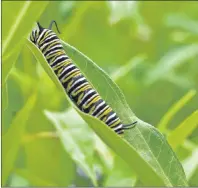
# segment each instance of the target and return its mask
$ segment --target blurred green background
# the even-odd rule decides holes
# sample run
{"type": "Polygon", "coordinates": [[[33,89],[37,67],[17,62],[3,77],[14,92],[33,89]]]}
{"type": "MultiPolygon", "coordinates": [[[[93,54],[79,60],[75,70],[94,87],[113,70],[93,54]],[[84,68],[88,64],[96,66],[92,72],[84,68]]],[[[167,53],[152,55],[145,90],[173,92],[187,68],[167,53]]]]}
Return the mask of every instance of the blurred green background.
{"type": "MultiPolygon", "coordinates": [[[[52,20],[56,20],[61,33],[59,37],[79,50],[90,58],[109,74],[122,90],[130,107],[139,118],[157,127],[158,124],[173,105],[189,92],[193,93],[192,97],[174,116],[168,124],[169,131],[175,129],[180,123],[198,108],[198,97],[195,93],[198,89],[198,2],[177,2],[127,1],[121,2],[115,1],[99,2],[71,1],[52,1],[47,3],[38,19],[43,27],[48,27],[52,20]]],[[[81,160],[78,152],[85,153],[85,161],[92,169],[100,186],[128,186],[141,185],[138,179],[122,160],[116,155],[103,143],[69,105],[62,94],[51,80],[25,44],[20,52],[7,80],[8,105],[3,114],[2,133],[6,133],[17,114],[25,105],[29,97],[36,91],[37,99],[30,116],[27,118],[26,132],[23,136],[23,143],[14,158],[14,165],[6,182],[6,186],[29,186],[33,185],[73,186],[92,186],[91,175],[84,171],[76,161],[81,160]],[[63,124],[65,118],[69,123],[66,132],[68,145],[64,147],[56,136],[54,123],[63,124]],[[78,151],[67,146],[76,143],[78,151]]],[[[190,186],[198,186],[198,129],[196,128],[190,134],[183,144],[174,150],[183,166],[190,186]]],[[[3,13],[14,8],[12,2],[4,7],[3,1],[3,13]]],[[[3,25],[9,21],[3,16],[3,25]]]]}

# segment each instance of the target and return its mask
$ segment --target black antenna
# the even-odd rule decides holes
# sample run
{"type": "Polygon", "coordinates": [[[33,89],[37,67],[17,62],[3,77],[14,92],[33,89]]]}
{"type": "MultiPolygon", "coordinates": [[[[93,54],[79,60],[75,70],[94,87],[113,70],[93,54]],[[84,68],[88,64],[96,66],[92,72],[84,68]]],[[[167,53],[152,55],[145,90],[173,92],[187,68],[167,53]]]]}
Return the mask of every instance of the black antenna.
{"type": "Polygon", "coordinates": [[[130,126],[136,124],[138,122],[136,121],[130,124],[127,124],[123,125],[123,129],[128,129],[132,128],[133,126],[132,127],[130,126]]]}
{"type": "Polygon", "coordinates": [[[42,30],[43,28],[38,21],[37,24],[39,28],[39,30],[42,30]]]}
{"type": "Polygon", "coordinates": [[[52,20],[49,26],[50,31],[52,28],[54,22],[56,27],[56,28],[59,34],[61,33],[58,28],[57,24],[55,20],[52,20]]]}

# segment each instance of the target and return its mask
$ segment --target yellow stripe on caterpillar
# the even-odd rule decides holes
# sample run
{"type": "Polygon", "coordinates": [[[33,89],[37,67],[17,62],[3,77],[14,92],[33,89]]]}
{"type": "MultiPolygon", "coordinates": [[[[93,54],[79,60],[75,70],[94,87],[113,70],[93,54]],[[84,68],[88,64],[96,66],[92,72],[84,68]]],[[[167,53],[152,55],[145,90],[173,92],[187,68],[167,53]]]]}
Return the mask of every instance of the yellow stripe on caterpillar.
{"type": "Polygon", "coordinates": [[[48,34],[48,33],[52,32],[50,30],[46,31],[46,32],[43,37],[44,38],[36,42],[40,45],[41,45],[45,39],[48,34]]]}
{"type": "Polygon", "coordinates": [[[90,101],[89,101],[87,105],[83,105],[84,108],[89,108],[90,105],[94,103],[100,99],[102,98],[98,95],[95,97],[90,101]]]}
{"type": "Polygon", "coordinates": [[[76,70],[76,71],[67,77],[62,80],[62,83],[65,83],[66,82],[71,78],[78,75],[81,75],[80,70],[76,70]]]}
{"type": "Polygon", "coordinates": [[[75,97],[77,95],[81,92],[83,92],[83,91],[88,89],[92,87],[89,85],[88,86],[88,82],[87,85],[86,85],[83,87],[79,89],[75,92],[74,91],[70,94],[75,97]]]}
{"type": "Polygon", "coordinates": [[[114,128],[112,127],[116,126],[116,124],[120,123],[120,119],[119,119],[111,125],[110,124],[110,128],[114,128]]]}
{"type": "Polygon", "coordinates": [[[99,116],[98,117],[99,119],[103,116],[108,114],[112,109],[109,107],[99,116]]]}

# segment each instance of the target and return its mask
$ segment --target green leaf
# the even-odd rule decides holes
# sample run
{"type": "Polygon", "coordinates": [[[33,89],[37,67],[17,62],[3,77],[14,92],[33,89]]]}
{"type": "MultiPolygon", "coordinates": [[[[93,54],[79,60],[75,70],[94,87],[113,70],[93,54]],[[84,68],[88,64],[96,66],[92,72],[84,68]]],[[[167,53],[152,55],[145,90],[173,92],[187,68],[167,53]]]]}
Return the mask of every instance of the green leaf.
{"type": "Polygon", "coordinates": [[[2,4],[3,8],[2,15],[3,18],[6,18],[6,21],[3,21],[2,26],[3,30],[2,31],[2,38],[3,42],[2,55],[3,60],[2,69],[3,77],[2,79],[4,84],[5,79],[6,80],[9,73],[18,55],[19,54],[26,37],[29,33],[31,30],[33,25],[37,20],[45,8],[48,3],[47,1],[40,2],[26,1],[3,1],[2,4]]]}
{"type": "Polygon", "coordinates": [[[195,96],[196,92],[196,90],[191,90],[185,95],[177,102],[170,108],[169,109],[167,113],[162,117],[157,127],[158,127],[161,132],[164,132],[167,128],[168,124],[173,118],[178,111],[186,104],[195,96]]]}
{"type": "Polygon", "coordinates": [[[190,44],[192,45],[183,46],[177,49],[173,50],[172,50],[163,56],[155,67],[154,69],[149,72],[145,81],[145,83],[147,83],[149,85],[153,83],[157,80],[161,78],[166,77],[166,73],[167,74],[172,71],[178,66],[184,63],[188,63],[188,61],[187,60],[198,55],[198,45],[196,44],[190,44]]]}
{"type": "Polygon", "coordinates": [[[105,187],[118,187],[116,186],[123,187],[130,187],[134,186],[136,181],[136,177],[131,168],[127,165],[125,161],[122,160],[119,156],[115,156],[114,163],[113,167],[110,172],[109,172],[105,182],[105,187]]]}
{"type": "Polygon", "coordinates": [[[37,84],[37,80],[36,80],[32,77],[31,77],[18,69],[14,68],[10,71],[10,77],[15,80],[18,85],[21,89],[22,93],[24,97],[29,96],[29,94],[31,94],[34,89],[32,86],[38,87],[37,84]]]}
{"type": "Polygon", "coordinates": [[[189,18],[186,14],[170,14],[169,12],[168,16],[167,14],[164,20],[166,26],[169,27],[173,27],[173,28],[175,27],[183,29],[186,31],[188,31],[192,33],[193,34],[198,35],[198,27],[197,29],[198,22],[189,18]]]}
{"type": "Polygon", "coordinates": [[[19,186],[24,187],[25,187],[29,186],[29,182],[27,180],[15,173],[14,173],[11,178],[11,182],[9,184],[10,187],[21,187],[19,186]]]}
{"type": "MultiPolygon", "coordinates": [[[[71,57],[87,78],[93,85],[101,95],[116,112],[124,123],[130,123],[137,119],[138,121],[137,126],[129,131],[125,133],[125,137],[128,142],[121,138],[102,122],[97,119],[78,110],[65,93],[66,98],[74,107],[80,115],[92,128],[102,139],[115,152],[133,169],[144,184],[148,186],[163,186],[165,185],[170,186],[187,185],[186,179],[182,167],[174,153],[166,141],[162,134],[161,134],[153,127],[137,118],[130,109],[122,93],[118,87],[109,77],[109,76],[92,61],[73,47],[63,42],[63,45],[67,54],[71,57]],[[172,173],[176,174],[173,177],[172,173]]],[[[55,75],[45,60],[43,56],[36,47],[29,41],[27,41],[28,46],[40,61],[46,71],[54,82],[64,91],[55,75]]]]}
{"type": "Polygon", "coordinates": [[[193,187],[193,186],[196,187],[197,187],[198,183],[198,166],[195,170],[195,171],[192,176],[193,177],[190,177],[189,181],[189,185],[193,187]]]}
{"type": "Polygon", "coordinates": [[[50,182],[48,182],[42,179],[33,173],[30,172],[26,169],[15,169],[15,172],[28,180],[31,184],[31,185],[38,186],[39,186],[39,187],[43,185],[48,186],[55,186],[53,187],[57,186],[57,185],[50,182]]]}
{"type": "Polygon", "coordinates": [[[25,46],[27,45],[24,45],[21,52],[21,59],[23,63],[23,71],[30,76],[34,78],[37,78],[37,72],[36,67],[37,69],[37,64],[35,62],[33,58],[33,56],[29,49],[25,46]]]}
{"type": "Polygon", "coordinates": [[[142,63],[145,59],[145,56],[144,55],[140,55],[138,56],[137,56],[133,58],[125,65],[124,65],[111,74],[111,77],[114,81],[115,82],[121,78],[125,76],[131,71],[138,65],[142,63]]]}
{"type": "MultiPolygon", "coordinates": [[[[136,127],[125,132],[125,138],[130,144],[136,153],[142,157],[145,161],[151,165],[157,175],[160,175],[166,185],[187,185],[184,172],[182,167],[174,152],[170,147],[168,143],[162,135],[152,126],[140,120],[139,121],[136,127]],[[171,172],[174,173],[176,167],[177,169],[177,175],[173,176],[172,177],[171,172]],[[171,162],[168,167],[167,165],[171,159],[171,162]]],[[[139,118],[135,117],[128,105],[122,93],[118,87],[103,70],[98,67],[95,63],[83,54],[73,47],[68,44],[63,42],[64,47],[66,52],[69,56],[80,69],[100,94],[116,112],[124,123],[130,123],[134,121],[134,120],[139,118]]],[[[145,183],[145,179],[148,178],[151,180],[153,178],[158,178],[153,174],[149,174],[152,172],[147,172],[147,177],[140,177],[139,171],[138,175],[143,183],[145,183]]],[[[94,123],[87,119],[88,124],[92,125],[94,123]]],[[[124,152],[122,154],[118,154],[123,158],[124,152]]],[[[106,144],[110,143],[105,138],[106,144]]],[[[97,132],[96,129],[98,128],[92,128],[97,132]]],[[[152,182],[160,182],[156,180],[152,182]]],[[[135,154],[130,153],[135,157],[135,154]]],[[[140,161],[135,164],[140,164],[140,161]]],[[[131,149],[127,149],[127,151],[131,149]]],[[[134,170],[134,166],[132,165],[134,170]]],[[[145,170],[147,169],[145,166],[145,170]]],[[[148,183],[144,185],[148,185],[148,183]]]]}
{"type": "Polygon", "coordinates": [[[182,160],[182,164],[185,170],[188,181],[192,178],[198,168],[198,147],[196,147],[192,152],[192,154],[187,158],[183,161],[182,160]]]}
{"type": "Polygon", "coordinates": [[[39,183],[35,180],[37,179],[31,181],[32,186],[43,186],[47,186],[50,184],[54,186],[69,186],[74,177],[75,171],[74,163],[73,162],[70,157],[68,153],[65,152],[63,147],[58,139],[53,137],[49,138],[43,137],[38,138],[38,137],[32,139],[31,140],[31,136],[32,135],[26,135],[26,142],[22,143],[25,149],[26,157],[26,166],[29,171],[30,174],[34,174],[42,180],[44,181],[39,183]],[[28,136],[30,137],[28,141],[28,136]]]}
{"type": "MultiPolygon", "coordinates": [[[[75,175],[75,167],[73,162],[71,158],[67,152],[63,148],[60,141],[55,134],[46,134],[47,131],[55,131],[53,124],[48,120],[43,112],[44,109],[46,109],[45,103],[42,103],[42,97],[41,92],[39,87],[37,90],[37,102],[27,122],[27,126],[26,133],[23,137],[23,141],[22,145],[24,150],[25,160],[25,167],[30,175],[34,176],[30,180],[32,186],[49,186],[47,185],[56,186],[69,186],[75,175]],[[36,177],[37,177],[41,180],[40,185],[36,177]]],[[[37,86],[41,83],[39,81],[36,86],[37,86]]],[[[57,94],[56,97],[60,97],[57,94]]],[[[45,93],[43,94],[46,97],[45,93]]]]}
{"type": "Polygon", "coordinates": [[[114,158],[112,152],[102,140],[95,134],[94,140],[95,144],[95,152],[98,160],[100,160],[100,163],[102,167],[105,172],[103,173],[108,173],[110,168],[111,170],[113,165],[113,160],[114,158]]]}
{"type": "Polygon", "coordinates": [[[83,126],[84,123],[82,119],[75,116],[74,110],[71,109],[64,113],[54,113],[46,111],[45,113],[48,118],[52,121],[57,131],[61,141],[66,151],[70,154],[72,158],[87,174],[91,179],[94,185],[97,186],[97,182],[93,167],[93,160],[92,160],[94,152],[94,145],[93,134],[91,134],[90,130],[85,125],[83,126]],[[82,138],[82,134],[87,135],[83,137],[82,138]]]}
{"type": "MultiPolygon", "coordinates": [[[[74,35],[73,34],[78,26],[80,25],[84,15],[89,8],[94,4],[96,4],[96,2],[89,1],[89,2],[84,1],[80,1],[76,4],[75,9],[75,19],[71,17],[72,20],[68,22],[70,23],[65,24],[65,27],[61,30],[63,31],[65,36],[67,36],[67,38],[69,38],[74,35]]],[[[68,3],[67,6],[68,8],[68,3]]]]}
{"type": "Polygon", "coordinates": [[[188,77],[184,77],[183,75],[179,75],[173,72],[170,72],[164,76],[164,80],[168,81],[168,82],[172,83],[177,86],[180,86],[178,87],[186,89],[193,88],[193,84],[189,79],[188,77]]]}
{"type": "Polygon", "coordinates": [[[3,148],[2,155],[2,179],[3,185],[5,184],[9,174],[13,167],[13,165],[15,161],[18,149],[19,149],[21,141],[21,139],[24,133],[26,125],[26,123],[30,115],[35,103],[36,99],[36,94],[33,94],[28,100],[23,108],[21,109],[13,120],[11,125],[8,131],[3,135],[2,142],[2,150],[3,148]]]}
{"type": "Polygon", "coordinates": [[[183,143],[186,138],[198,127],[198,110],[197,110],[193,113],[187,118],[174,130],[169,134],[167,139],[168,139],[169,144],[175,149],[178,146],[183,143]]]}
{"type": "Polygon", "coordinates": [[[6,85],[2,87],[2,109],[3,111],[7,108],[8,104],[8,97],[7,88],[7,84],[6,83],[3,85],[6,85]]]}
{"type": "MultiPolygon", "coordinates": [[[[124,19],[132,17],[136,20],[136,18],[138,22],[140,20],[142,21],[142,19],[138,13],[137,8],[138,8],[137,3],[139,2],[131,1],[123,1],[119,2],[115,1],[109,1],[107,2],[110,8],[110,23],[115,24],[119,21],[124,19]],[[139,17],[139,20],[138,19],[139,17]]],[[[140,23],[136,23],[138,24],[140,23]]]]}

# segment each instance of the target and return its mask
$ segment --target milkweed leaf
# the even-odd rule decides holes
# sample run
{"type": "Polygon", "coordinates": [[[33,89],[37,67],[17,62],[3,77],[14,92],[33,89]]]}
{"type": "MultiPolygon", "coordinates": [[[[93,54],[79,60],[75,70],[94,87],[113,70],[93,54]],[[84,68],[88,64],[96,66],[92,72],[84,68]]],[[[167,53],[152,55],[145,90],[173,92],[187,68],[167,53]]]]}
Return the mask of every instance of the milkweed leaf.
{"type": "Polygon", "coordinates": [[[2,156],[2,182],[4,186],[5,184],[9,174],[13,167],[14,162],[16,158],[16,157],[21,141],[23,135],[25,130],[27,120],[30,115],[33,108],[35,104],[36,100],[36,94],[32,94],[34,95],[30,96],[24,107],[21,109],[13,120],[11,125],[8,131],[3,135],[2,142],[2,149],[3,147],[2,156]],[[9,141],[12,140],[12,142],[9,141]]]}
{"type": "MultiPolygon", "coordinates": [[[[136,120],[138,120],[137,126],[127,132],[125,137],[127,141],[121,138],[102,122],[97,119],[78,110],[71,102],[66,94],[65,95],[67,100],[71,103],[82,118],[83,118],[108,146],[112,148],[114,152],[118,154],[136,173],[140,179],[145,185],[156,186],[163,186],[165,185],[170,186],[187,185],[183,169],[178,159],[166,141],[162,134],[161,134],[153,127],[137,118],[129,107],[120,89],[111,79],[108,75],[91,60],[72,46],[62,41],[65,50],[82,72],[107,102],[116,112],[124,123],[130,123],[136,120]],[[175,176],[170,175],[174,171],[175,176]],[[163,156],[165,152],[166,156],[163,156]]],[[[58,80],[46,61],[44,57],[35,46],[29,41],[27,41],[28,46],[39,60],[42,65],[53,81],[63,90],[58,80]]]]}

